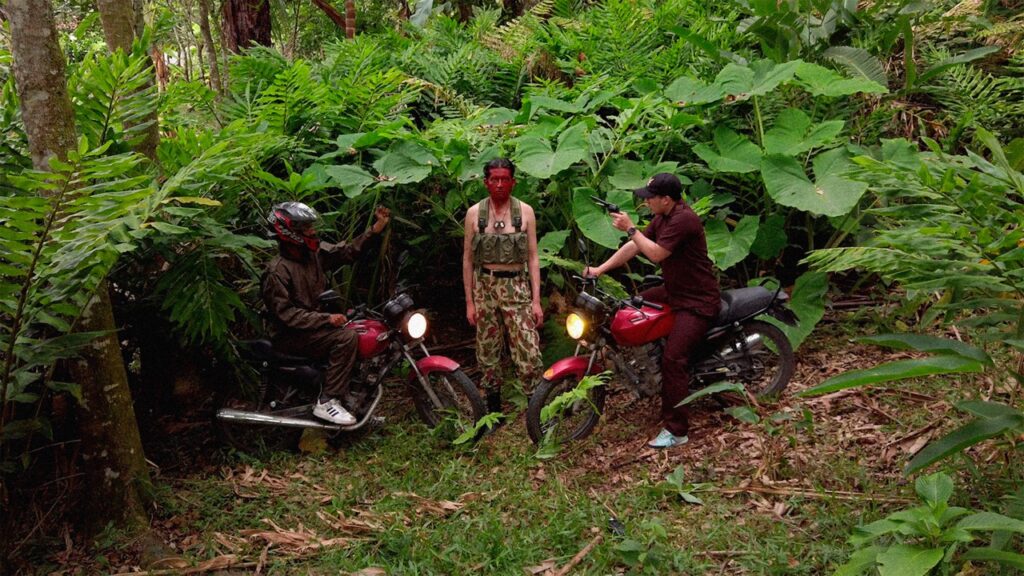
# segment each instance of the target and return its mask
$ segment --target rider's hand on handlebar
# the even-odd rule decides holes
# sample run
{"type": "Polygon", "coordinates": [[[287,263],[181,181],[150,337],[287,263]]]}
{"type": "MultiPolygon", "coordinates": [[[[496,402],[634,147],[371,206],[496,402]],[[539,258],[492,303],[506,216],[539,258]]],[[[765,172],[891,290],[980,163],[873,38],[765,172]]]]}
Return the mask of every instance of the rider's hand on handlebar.
{"type": "Polygon", "coordinates": [[[588,279],[592,278],[596,278],[600,276],[602,271],[595,267],[591,267],[587,266],[589,267],[585,267],[582,273],[583,277],[588,279]]]}
{"type": "Polygon", "coordinates": [[[332,326],[337,327],[342,326],[348,322],[348,318],[343,314],[331,314],[329,322],[332,326]]]}

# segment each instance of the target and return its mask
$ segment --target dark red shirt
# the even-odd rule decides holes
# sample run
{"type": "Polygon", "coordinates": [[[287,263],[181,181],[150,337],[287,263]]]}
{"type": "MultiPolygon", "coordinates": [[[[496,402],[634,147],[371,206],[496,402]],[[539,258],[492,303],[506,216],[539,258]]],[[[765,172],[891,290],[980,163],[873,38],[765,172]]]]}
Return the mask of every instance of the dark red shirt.
{"type": "Polygon", "coordinates": [[[700,219],[692,209],[683,202],[678,202],[668,214],[655,216],[642,234],[671,253],[660,263],[668,297],[665,303],[674,309],[688,309],[702,316],[711,318],[718,314],[720,303],[720,294],[717,277],[708,254],[704,229],[700,219]]]}

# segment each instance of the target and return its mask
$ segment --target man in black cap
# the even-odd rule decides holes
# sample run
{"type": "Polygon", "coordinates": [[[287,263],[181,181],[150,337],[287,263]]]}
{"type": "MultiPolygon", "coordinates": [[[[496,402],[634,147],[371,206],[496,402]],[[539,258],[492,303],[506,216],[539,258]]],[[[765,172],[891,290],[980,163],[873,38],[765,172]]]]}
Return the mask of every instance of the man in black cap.
{"type": "Polygon", "coordinates": [[[642,292],[643,299],[668,305],[676,313],[674,326],[667,339],[662,360],[662,403],[661,416],[665,428],[647,444],[654,448],[667,448],[684,444],[688,441],[688,416],[686,408],[675,406],[688,395],[689,368],[687,359],[710,327],[719,310],[720,296],[717,278],[708,254],[704,230],[700,219],[682,198],[682,184],[675,175],[661,172],[650,179],[645,187],[635,190],[634,194],[642,199],[654,215],[650,224],[639,233],[628,215],[622,212],[611,214],[614,227],[627,233],[628,241],[600,266],[586,268],[583,275],[595,277],[624,264],[640,253],[662,268],[664,284],[642,292]]]}

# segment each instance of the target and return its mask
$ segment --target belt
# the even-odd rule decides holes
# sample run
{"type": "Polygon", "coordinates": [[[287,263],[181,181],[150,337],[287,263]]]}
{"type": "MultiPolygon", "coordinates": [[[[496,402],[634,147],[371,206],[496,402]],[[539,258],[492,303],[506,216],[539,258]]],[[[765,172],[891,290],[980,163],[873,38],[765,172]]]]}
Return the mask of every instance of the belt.
{"type": "Polygon", "coordinates": [[[484,268],[480,268],[481,273],[497,278],[515,278],[525,273],[521,270],[492,270],[484,268]]]}

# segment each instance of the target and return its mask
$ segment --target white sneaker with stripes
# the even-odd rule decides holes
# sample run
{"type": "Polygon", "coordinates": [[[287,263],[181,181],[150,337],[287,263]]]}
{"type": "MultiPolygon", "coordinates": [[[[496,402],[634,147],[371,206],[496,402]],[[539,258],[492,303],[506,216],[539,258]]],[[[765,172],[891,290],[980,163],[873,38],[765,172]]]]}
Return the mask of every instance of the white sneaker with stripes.
{"type": "Polygon", "coordinates": [[[350,426],[357,422],[356,418],[343,407],[339,400],[335,398],[331,398],[324,402],[318,400],[313,411],[314,416],[329,422],[342,426],[350,426]]]}

